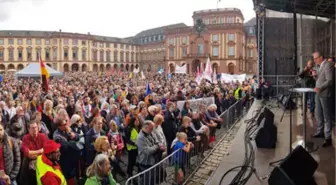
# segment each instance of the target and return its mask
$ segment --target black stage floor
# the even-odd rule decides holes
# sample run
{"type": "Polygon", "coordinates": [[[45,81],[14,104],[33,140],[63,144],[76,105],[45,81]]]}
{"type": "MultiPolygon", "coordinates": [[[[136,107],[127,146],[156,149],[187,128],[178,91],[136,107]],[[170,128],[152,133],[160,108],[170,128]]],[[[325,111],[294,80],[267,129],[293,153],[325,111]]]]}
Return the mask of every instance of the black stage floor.
{"type": "MultiPolygon", "coordinates": [[[[266,177],[274,169],[269,163],[283,158],[289,154],[289,132],[290,128],[289,119],[289,111],[287,111],[282,122],[280,124],[280,119],[284,110],[277,107],[276,103],[273,102],[271,110],[275,114],[274,121],[278,129],[278,139],[276,149],[257,149],[253,140],[252,142],[255,150],[255,167],[259,177],[266,177]]],[[[319,166],[314,175],[316,183],[319,185],[335,185],[335,148],[331,147],[327,148],[322,148],[323,139],[313,139],[312,141],[320,148],[315,152],[311,153],[314,158],[319,162],[319,166]]],[[[241,165],[244,159],[244,135],[246,124],[242,124],[229,150],[229,155],[225,156],[219,167],[217,168],[212,177],[208,181],[207,185],[218,185],[223,174],[233,167],[241,165]]],[[[292,111],[293,125],[293,143],[298,138],[302,137],[303,129],[301,111],[298,109],[292,111]]],[[[311,140],[310,136],[314,131],[316,127],[316,122],[311,119],[309,115],[307,117],[307,130],[308,140],[311,140]]],[[[252,176],[246,185],[267,185],[267,179],[260,181],[254,174],[252,176]]],[[[254,103],[249,112],[246,116],[245,119],[251,118],[253,112],[262,106],[262,102],[257,100],[254,103]]],[[[223,179],[221,185],[228,185],[237,172],[232,172],[223,179]]]]}

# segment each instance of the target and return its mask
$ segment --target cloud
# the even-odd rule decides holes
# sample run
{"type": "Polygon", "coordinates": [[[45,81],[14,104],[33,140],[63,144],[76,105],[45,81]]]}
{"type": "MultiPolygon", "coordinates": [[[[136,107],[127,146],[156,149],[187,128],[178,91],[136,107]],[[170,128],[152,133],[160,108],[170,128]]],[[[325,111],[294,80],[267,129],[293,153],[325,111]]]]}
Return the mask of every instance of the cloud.
{"type": "Polygon", "coordinates": [[[45,1],[48,1],[46,0],[0,0],[0,22],[3,22],[11,18],[12,14],[13,11],[15,6],[19,4],[17,3],[24,2],[31,2],[33,6],[35,6],[39,5],[45,1]]]}

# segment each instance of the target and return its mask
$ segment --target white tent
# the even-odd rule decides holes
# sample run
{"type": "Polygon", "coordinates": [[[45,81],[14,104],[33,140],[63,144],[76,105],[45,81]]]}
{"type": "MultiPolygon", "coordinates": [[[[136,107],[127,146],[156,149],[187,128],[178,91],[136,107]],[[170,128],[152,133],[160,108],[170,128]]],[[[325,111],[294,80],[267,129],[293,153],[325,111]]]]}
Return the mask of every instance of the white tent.
{"type": "MultiPolygon", "coordinates": [[[[23,69],[15,73],[15,77],[17,78],[28,77],[34,78],[35,77],[39,77],[41,76],[40,65],[39,63],[31,63],[23,69]]],[[[46,67],[51,77],[56,77],[63,76],[63,73],[55,70],[50,67],[47,64],[46,67]]]]}

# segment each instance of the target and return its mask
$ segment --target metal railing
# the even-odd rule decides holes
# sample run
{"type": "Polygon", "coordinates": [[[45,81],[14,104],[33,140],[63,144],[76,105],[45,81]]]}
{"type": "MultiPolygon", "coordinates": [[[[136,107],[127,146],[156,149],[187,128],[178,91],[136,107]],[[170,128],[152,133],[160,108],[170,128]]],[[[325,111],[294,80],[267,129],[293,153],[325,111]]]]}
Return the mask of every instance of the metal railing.
{"type": "Polygon", "coordinates": [[[299,82],[298,77],[295,75],[265,75],[263,76],[265,80],[265,81],[271,83],[270,94],[272,97],[276,97],[280,94],[286,94],[288,93],[288,89],[298,84],[299,82]]]}
{"type": "MultiPolygon", "coordinates": [[[[222,136],[211,151],[208,146],[209,140],[208,134],[200,134],[200,141],[192,141],[192,147],[189,152],[182,151],[182,149],[173,152],[158,163],[130,178],[126,181],[125,185],[154,185],[161,184],[159,185],[170,184],[182,184],[188,180],[195,172],[205,160],[214,150],[216,147],[225,136],[225,133],[233,127],[235,123],[239,121],[250,106],[251,101],[246,101],[243,99],[238,101],[232,105],[219,116],[224,120],[220,123],[222,128],[218,129],[215,128],[216,136],[223,134],[222,136]]],[[[174,140],[172,145],[174,145],[174,140]]]]}

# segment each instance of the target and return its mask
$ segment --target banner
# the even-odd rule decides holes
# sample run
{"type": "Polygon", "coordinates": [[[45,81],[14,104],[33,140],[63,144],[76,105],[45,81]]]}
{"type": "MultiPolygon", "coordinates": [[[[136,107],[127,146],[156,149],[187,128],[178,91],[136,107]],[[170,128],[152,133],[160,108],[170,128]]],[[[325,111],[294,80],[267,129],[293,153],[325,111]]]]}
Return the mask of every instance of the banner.
{"type": "Polygon", "coordinates": [[[227,73],[222,73],[221,76],[221,80],[227,83],[234,82],[238,81],[241,82],[245,81],[246,77],[246,74],[235,75],[225,74],[227,73]]]}
{"type": "MultiPolygon", "coordinates": [[[[195,99],[187,100],[190,104],[190,108],[195,112],[199,112],[200,108],[200,104],[201,106],[202,104],[206,106],[206,108],[210,105],[215,103],[214,97],[209,97],[205,98],[195,99]]],[[[181,112],[186,101],[177,101],[177,107],[181,112]]]]}
{"type": "Polygon", "coordinates": [[[175,69],[175,73],[184,74],[186,74],[187,70],[187,66],[185,63],[184,65],[180,67],[181,66],[176,65],[175,69]]]}

